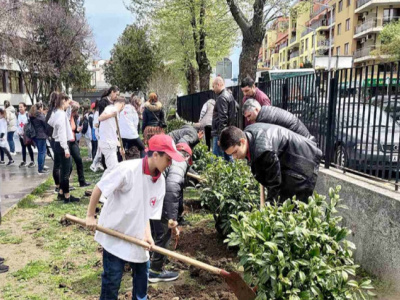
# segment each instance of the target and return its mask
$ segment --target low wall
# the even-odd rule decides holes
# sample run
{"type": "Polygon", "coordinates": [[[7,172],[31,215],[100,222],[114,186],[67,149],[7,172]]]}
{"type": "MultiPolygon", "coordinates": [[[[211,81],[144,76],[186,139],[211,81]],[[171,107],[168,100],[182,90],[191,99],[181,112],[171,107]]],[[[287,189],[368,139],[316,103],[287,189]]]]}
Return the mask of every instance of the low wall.
{"type": "Polygon", "coordinates": [[[391,185],[387,187],[367,179],[363,179],[351,174],[344,174],[339,170],[321,168],[316,188],[317,193],[327,195],[329,187],[334,187],[338,185],[342,187],[340,195],[344,204],[348,206],[349,210],[341,210],[340,213],[343,217],[343,225],[352,230],[352,234],[350,240],[355,243],[357,249],[354,254],[355,260],[361,267],[371,274],[375,275],[385,282],[392,283],[394,288],[400,292],[400,193],[394,191],[394,187],[391,185]]]}

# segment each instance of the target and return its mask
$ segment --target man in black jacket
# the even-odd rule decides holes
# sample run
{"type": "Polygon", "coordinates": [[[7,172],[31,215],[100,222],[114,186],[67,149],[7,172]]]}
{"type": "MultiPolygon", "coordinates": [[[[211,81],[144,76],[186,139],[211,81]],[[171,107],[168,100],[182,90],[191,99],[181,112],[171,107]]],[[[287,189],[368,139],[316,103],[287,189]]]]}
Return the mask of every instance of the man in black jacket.
{"type": "Polygon", "coordinates": [[[244,103],[243,108],[243,114],[246,119],[250,124],[257,123],[265,123],[277,125],[284,127],[313,141],[315,141],[315,139],[310,133],[306,127],[296,116],[289,112],[283,109],[277,107],[269,106],[261,106],[257,100],[250,98],[244,103]]]}
{"type": "MultiPolygon", "coordinates": [[[[161,220],[151,220],[151,225],[152,235],[156,245],[167,249],[171,238],[171,231],[173,230],[177,231],[178,219],[183,211],[183,191],[186,174],[190,167],[189,162],[193,153],[187,143],[176,144],[177,149],[186,159],[186,161],[180,162],[172,161],[171,165],[164,173],[166,180],[166,193],[164,199],[162,215],[161,220]]],[[[163,270],[163,268],[165,261],[165,256],[154,252],[151,258],[151,264],[149,274],[149,281],[153,283],[163,281],[171,281],[175,280],[179,277],[179,273],[163,270]]]]}
{"type": "Polygon", "coordinates": [[[257,123],[246,127],[245,132],[233,126],[229,127],[221,133],[220,140],[220,146],[228,155],[232,155],[236,159],[243,159],[247,157],[251,166],[251,170],[257,181],[268,189],[267,201],[271,201],[275,200],[281,202],[294,196],[298,199],[305,202],[312,194],[317,180],[319,165],[322,156],[322,152],[317,148],[316,144],[309,139],[280,126],[269,124],[257,123]]]}
{"type": "Polygon", "coordinates": [[[167,135],[171,136],[175,143],[176,144],[181,143],[187,143],[192,150],[200,141],[203,137],[204,135],[204,131],[201,127],[196,125],[196,127],[195,127],[191,125],[183,125],[180,129],[174,130],[167,135]]]}
{"type": "Polygon", "coordinates": [[[212,126],[212,130],[211,134],[213,138],[213,153],[217,156],[224,156],[225,160],[230,161],[232,159],[221,150],[218,144],[218,138],[222,130],[228,126],[235,125],[236,121],[236,102],[233,97],[231,93],[225,88],[224,80],[219,76],[214,79],[213,84],[213,89],[217,97],[216,102],[213,113],[212,126]]]}

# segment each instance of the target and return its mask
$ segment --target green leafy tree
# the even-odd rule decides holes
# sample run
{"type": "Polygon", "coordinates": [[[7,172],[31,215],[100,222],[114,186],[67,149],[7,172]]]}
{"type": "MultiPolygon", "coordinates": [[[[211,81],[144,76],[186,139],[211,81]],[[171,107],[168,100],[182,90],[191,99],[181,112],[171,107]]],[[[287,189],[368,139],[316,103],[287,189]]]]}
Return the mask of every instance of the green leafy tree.
{"type": "Polygon", "coordinates": [[[147,34],[148,28],[147,26],[142,27],[136,24],[127,26],[115,45],[111,51],[111,57],[110,62],[105,65],[105,75],[107,82],[113,85],[117,85],[122,91],[131,92],[145,89],[148,81],[155,67],[159,63],[157,51],[150,41],[147,34]]]}
{"type": "Polygon", "coordinates": [[[385,61],[389,61],[400,60],[400,34],[399,36],[400,28],[400,21],[392,22],[386,25],[383,29],[380,34],[381,41],[381,45],[380,49],[374,51],[372,54],[380,56],[381,60],[385,61]]]}

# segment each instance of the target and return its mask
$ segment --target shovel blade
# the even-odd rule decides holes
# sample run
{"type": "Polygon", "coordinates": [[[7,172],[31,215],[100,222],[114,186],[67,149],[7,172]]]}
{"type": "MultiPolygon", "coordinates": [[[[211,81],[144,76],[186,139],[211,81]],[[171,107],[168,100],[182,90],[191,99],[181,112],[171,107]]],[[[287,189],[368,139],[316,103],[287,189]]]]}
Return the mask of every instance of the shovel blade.
{"type": "Polygon", "coordinates": [[[256,294],[251,287],[247,285],[247,284],[239,274],[235,272],[223,272],[220,274],[224,277],[225,281],[234,293],[238,299],[239,300],[253,300],[256,298],[256,294]]]}

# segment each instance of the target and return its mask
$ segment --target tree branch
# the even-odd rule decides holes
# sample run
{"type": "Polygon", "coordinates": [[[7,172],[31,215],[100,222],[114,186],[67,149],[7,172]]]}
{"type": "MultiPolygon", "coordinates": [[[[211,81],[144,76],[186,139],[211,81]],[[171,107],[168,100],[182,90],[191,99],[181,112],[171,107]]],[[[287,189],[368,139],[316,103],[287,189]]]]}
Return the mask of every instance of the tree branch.
{"type": "Polygon", "coordinates": [[[241,10],[238,6],[235,0],[226,0],[229,7],[232,15],[236,22],[240,28],[243,34],[243,35],[249,31],[251,25],[241,10]]]}

